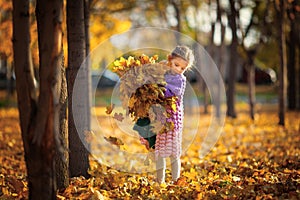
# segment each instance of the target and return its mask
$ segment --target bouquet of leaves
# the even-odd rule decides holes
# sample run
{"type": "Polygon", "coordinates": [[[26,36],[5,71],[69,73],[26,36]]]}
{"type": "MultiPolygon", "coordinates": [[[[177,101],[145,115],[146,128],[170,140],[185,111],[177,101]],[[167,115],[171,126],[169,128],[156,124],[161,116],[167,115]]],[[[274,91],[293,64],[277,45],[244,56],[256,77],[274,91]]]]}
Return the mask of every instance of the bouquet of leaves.
{"type": "Polygon", "coordinates": [[[122,107],[127,110],[127,113],[135,123],[140,118],[148,117],[155,122],[152,126],[155,133],[160,133],[174,129],[174,122],[165,120],[173,113],[176,112],[176,105],[177,97],[165,97],[165,86],[166,84],[164,75],[169,68],[165,65],[157,62],[159,56],[155,55],[150,57],[144,54],[137,57],[129,56],[127,59],[122,57],[114,61],[109,67],[109,69],[120,77],[120,98],[122,103],[122,107]],[[159,107],[165,109],[156,109],[159,107]]]}

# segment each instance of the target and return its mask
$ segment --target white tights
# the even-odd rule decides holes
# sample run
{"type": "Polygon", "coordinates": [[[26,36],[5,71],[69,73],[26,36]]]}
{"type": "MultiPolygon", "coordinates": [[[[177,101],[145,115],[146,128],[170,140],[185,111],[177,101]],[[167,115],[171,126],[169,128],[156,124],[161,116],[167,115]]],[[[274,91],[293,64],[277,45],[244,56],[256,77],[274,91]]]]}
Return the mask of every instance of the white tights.
{"type": "MultiPolygon", "coordinates": [[[[165,182],[165,177],[166,163],[166,159],[159,156],[158,157],[156,163],[157,176],[157,180],[160,184],[161,183],[165,182]]],[[[181,165],[180,158],[170,157],[171,165],[172,180],[176,182],[180,175],[180,171],[181,165]]]]}

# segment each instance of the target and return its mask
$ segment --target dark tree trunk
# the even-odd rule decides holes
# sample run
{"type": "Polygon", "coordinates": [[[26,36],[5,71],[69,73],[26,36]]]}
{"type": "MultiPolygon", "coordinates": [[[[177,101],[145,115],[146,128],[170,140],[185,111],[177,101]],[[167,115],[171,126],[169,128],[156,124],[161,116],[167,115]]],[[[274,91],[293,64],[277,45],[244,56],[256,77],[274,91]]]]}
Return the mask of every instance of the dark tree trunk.
{"type": "Polygon", "coordinates": [[[231,12],[228,18],[229,18],[229,24],[231,28],[232,32],[232,39],[230,47],[230,55],[229,74],[228,78],[227,99],[227,116],[235,118],[236,117],[235,104],[235,84],[236,78],[237,58],[237,49],[238,45],[237,30],[237,26],[236,21],[237,11],[235,7],[235,1],[233,0],[229,0],[230,4],[230,8],[231,12]]]}
{"type": "Polygon", "coordinates": [[[256,119],[255,118],[255,82],[255,71],[254,58],[254,54],[251,53],[251,51],[246,53],[248,53],[248,62],[246,65],[248,66],[246,66],[248,74],[248,89],[249,107],[249,113],[252,120],[256,119]],[[250,54],[252,55],[249,55],[250,54]]]}
{"type": "MultiPolygon", "coordinates": [[[[171,0],[171,4],[172,4],[175,10],[175,16],[177,21],[176,30],[177,31],[180,33],[181,31],[181,17],[180,2],[179,0],[171,0]]],[[[175,34],[177,42],[178,43],[180,43],[180,34],[176,33],[175,32],[176,36],[175,34]]]]}
{"type": "MultiPolygon", "coordinates": [[[[215,52],[216,47],[214,43],[215,27],[215,23],[212,23],[211,25],[211,29],[210,42],[209,53],[213,60],[215,60],[216,55],[215,52]]],[[[203,78],[202,79],[202,89],[204,100],[203,98],[204,104],[204,113],[207,114],[208,112],[209,99],[209,95],[207,90],[207,86],[203,78]]]]}
{"type": "Polygon", "coordinates": [[[288,62],[287,66],[288,70],[288,94],[288,108],[291,110],[295,110],[297,106],[297,99],[299,95],[299,91],[297,96],[297,92],[297,85],[296,81],[297,73],[296,66],[300,56],[299,53],[300,38],[299,34],[300,28],[299,29],[300,12],[296,10],[296,6],[300,6],[295,2],[297,1],[293,1],[289,7],[291,8],[288,11],[288,18],[290,22],[290,28],[288,46],[288,62]]]}
{"type": "MultiPolygon", "coordinates": [[[[221,40],[220,46],[217,47],[218,54],[217,57],[217,63],[216,63],[221,75],[222,78],[223,76],[223,72],[222,74],[224,63],[223,58],[224,52],[223,54],[225,45],[224,43],[225,33],[225,27],[222,22],[221,15],[222,17],[222,10],[220,2],[220,0],[218,0],[216,1],[217,5],[217,23],[220,24],[221,29],[220,42],[221,40]]],[[[220,79],[216,80],[218,81],[216,105],[216,117],[219,118],[221,117],[221,81],[220,79]]]]}
{"type": "Polygon", "coordinates": [[[280,0],[279,2],[277,14],[278,25],[279,47],[280,62],[279,73],[279,95],[279,114],[278,112],[279,118],[279,125],[285,126],[285,122],[286,100],[285,101],[287,89],[286,85],[287,77],[286,51],[285,38],[286,40],[285,33],[284,23],[285,21],[286,3],[284,0],[280,0]]]}
{"type": "Polygon", "coordinates": [[[288,107],[290,110],[294,110],[296,107],[296,61],[296,51],[297,45],[294,41],[295,35],[294,30],[294,26],[295,25],[291,24],[290,38],[290,42],[288,44],[289,53],[288,60],[288,92],[288,107]]]}
{"type": "MultiPolygon", "coordinates": [[[[196,72],[198,84],[199,86],[199,90],[202,91],[203,96],[204,108],[204,114],[207,114],[208,112],[208,96],[207,87],[205,82],[201,74],[197,73],[196,72]]],[[[194,64],[196,66],[201,66],[200,53],[201,50],[199,49],[198,42],[198,30],[196,27],[195,30],[194,38],[196,42],[193,45],[195,59],[194,64]]],[[[191,2],[195,8],[197,13],[199,10],[199,3],[197,0],[191,2]]],[[[196,15],[195,13],[194,18],[196,21],[196,15]]]]}
{"type": "MultiPolygon", "coordinates": [[[[37,187],[34,183],[34,162],[37,162],[37,165],[40,165],[40,161],[38,159],[38,147],[35,145],[31,145],[31,139],[33,134],[33,130],[31,128],[31,122],[34,118],[36,111],[36,104],[37,98],[34,92],[33,79],[34,81],[33,72],[33,67],[30,61],[30,43],[29,20],[29,0],[22,1],[14,0],[13,3],[13,39],[14,61],[16,76],[16,87],[17,93],[19,114],[21,131],[24,149],[26,166],[27,168],[28,179],[29,197],[32,193],[39,192],[37,187]]],[[[37,173],[36,176],[40,176],[37,173]]]]}
{"type": "Polygon", "coordinates": [[[38,101],[35,93],[34,76],[30,52],[29,12],[29,1],[25,0],[23,1],[13,1],[13,41],[18,103],[22,136],[24,147],[26,164],[28,177],[29,199],[56,199],[55,163],[54,159],[56,143],[56,136],[58,135],[59,107],[58,102],[60,90],[61,76],[60,70],[61,58],[62,26],[61,28],[63,3],[61,0],[51,1],[37,1],[38,36],[39,40],[40,72],[40,88],[38,101]],[[47,7],[47,11],[42,16],[39,9],[46,10],[47,7]]]}
{"type": "Polygon", "coordinates": [[[60,98],[62,77],[61,73],[62,57],[62,30],[63,8],[63,1],[61,0],[50,1],[44,0],[38,0],[36,7],[38,31],[39,51],[40,69],[39,67],[40,87],[38,105],[36,116],[36,122],[38,122],[35,127],[33,142],[34,142],[41,147],[42,165],[41,172],[50,178],[48,179],[42,176],[38,178],[38,184],[42,191],[42,194],[33,194],[33,196],[39,199],[56,199],[56,183],[55,160],[55,153],[57,148],[60,148],[58,141],[59,133],[60,98]]]}
{"type": "Polygon", "coordinates": [[[5,70],[6,76],[6,96],[7,100],[9,100],[11,96],[12,96],[14,92],[13,79],[13,70],[12,66],[8,64],[7,59],[8,59],[6,55],[2,56],[1,55],[2,62],[2,66],[5,70]]]}
{"type": "MultiPolygon", "coordinates": [[[[85,132],[89,128],[87,124],[88,119],[86,110],[87,102],[85,101],[86,93],[82,93],[82,98],[78,104],[73,101],[73,89],[77,90],[80,88],[74,88],[75,79],[79,70],[86,70],[84,65],[82,69],[80,69],[81,64],[83,64],[85,58],[86,52],[85,36],[84,5],[84,0],[67,0],[67,27],[68,49],[68,64],[67,73],[68,95],[68,106],[69,128],[69,147],[70,151],[69,155],[70,177],[80,176],[89,177],[88,171],[89,167],[89,156],[88,149],[85,148],[86,141],[82,141],[86,138],[84,137],[79,138],[79,135],[84,136],[85,132]],[[81,115],[82,120],[75,123],[74,118],[77,116],[73,116],[74,110],[76,113],[81,115]]],[[[87,80],[86,77],[76,77],[84,81],[81,83],[88,84],[85,82],[87,80]]],[[[80,87],[85,88],[85,85],[79,85],[80,87]]],[[[84,76],[85,72],[80,75],[84,76]]]]}

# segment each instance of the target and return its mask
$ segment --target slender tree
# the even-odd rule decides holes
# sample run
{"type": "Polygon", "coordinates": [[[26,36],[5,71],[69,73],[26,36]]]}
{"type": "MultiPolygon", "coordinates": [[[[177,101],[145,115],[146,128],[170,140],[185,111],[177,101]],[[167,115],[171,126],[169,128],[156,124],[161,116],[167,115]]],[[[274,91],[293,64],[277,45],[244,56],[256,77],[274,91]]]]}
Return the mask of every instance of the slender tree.
{"type": "Polygon", "coordinates": [[[231,30],[232,34],[232,39],[230,47],[230,54],[229,75],[228,79],[227,98],[227,116],[233,117],[234,118],[236,117],[235,104],[235,83],[236,79],[237,59],[237,49],[238,45],[237,30],[237,25],[236,20],[238,13],[237,9],[236,8],[236,1],[232,0],[229,0],[230,6],[230,12],[228,17],[231,30]]]}
{"type": "Polygon", "coordinates": [[[284,27],[286,12],[286,3],[284,0],[280,0],[277,5],[277,2],[274,2],[275,10],[277,11],[278,31],[278,36],[279,54],[280,58],[279,75],[279,91],[278,95],[279,101],[279,106],[278,110],[279,110],[278,114],[279,118],[279,125],[285,126],[285,122],[286,101],[287,87],[287,66],[286,47],[285,42],[286,38],[285,33],[285,25],[284,27]]]}
{"type": "Polygon", "coordinates": [[[255,105],[256,101],[255,92],[255,73],[254,56],[256,55],[258,46],[257,48],[252,49],[250,50],[246,50],[247,58],[246,65],[245,67],[247,71],[248,90],[249,106],[249,113],[252,120],[256,119],[255,118],[255,105]]]}
{"type": "MultiPolygon", "coordinates": [[[[177,32],[181,32],[181,12],[180,5],[181,7],[180,3],[181,4],[180,0],[171,0],[170,2],[174,8],[175,12],[175,17],[177,21],[177,23],[175,29],[177,32]]],[[[180,44],[181,37],[180,39],[180,34],[175,33],[176,39],[178,44],[179,42],[180,44]]]]}
{"type": "Polygon", "coordinates": [[[87,127],[89,132],[91,129],[91,104],[92,106],[91,97],[91,66],[89,54],[90,54],[90,34],[89,30],[90,26],[90,10],[91,0],[84,0],[84,18],[85,34],[86,54],[86,58],[85,62],[86,68],[86,72],[87,84],[84,85],[88,88],[86,88],[87,96],[86,95],[87,107],[86,113],[87,117],[87,127]]]}
{"type": "MultiPolygon", "coordinates": [[[[203,94],[203,110],[204,114],[208,114],[209,96],[207,89],[207,86],[203,78],[200,73],[196,73],[197,79],[199,83],[199,88],[200,90],[203,94]]],[[[197,24],[194,31],[195,31],[194,36],[195,41],[196,41],[193,48],[194,49],[195,61],[195,66],[201,66],[201,50],[198,43],[199,41],[198,33],[199,34],[198,28],[199,24],[197,24]]],[[[198,0],[195,0],[191,1],[191,2],[194,7],[195,7],[194,19],[197,23],[197,14],[199,11],[199,2],[198,0]]],[[[213,42],[212,43],[214,32],[214,23],[212,26],[211,36],[210,38],[211,44],[209,50],[211,57],[214,57],[213,42]]],[[[211,2],[212,1],[209,1],[209,6],[211,2]]]]}
{"type": "MultiPolygon", "coordinates": [[[[221,29],[220,40],[220,44],[217,49],[218,53],[217,58],[217,66],[220,72],[222,77],[223,77],[224,61],[223,57],[225,48],[225,28],[226,28],[222,21],[223,8],[222,7],[219,0],[216,1],[217,5],[217,23],[220,25],[221,29]]],[[[218,79],[217,95],[216,106],[216,116],[219,118],[221,114],[221,98],[223,98],[219,95],[221,95],[221,86],[220,79],[218,79]]]]}
{"type": "MultiPolygon", "coordinates": [[[[255,66],[254,61],[257,54],[260,49],[264,43],[263,37],[267,37],[268,28],[268,24],[266,19],[269,13],[270,0],[267,0],[265,4],[264,9],[262,9],[263,2],[259,1],[255,1],[255,6],[252,11],[249,22],[245,29],[240,28],[242,35],[242,39],[241,46],[246,56],[246,61],[244,66],[247,72],[248,91],[249,107],[249,113],[252,120],[254,120],[255,112],[255,105],[256,101],[255,92],[255,66]],[[251,30],[255,30],[260,32],[260,36],[256,43],[252,43],[250,47],[245,44],[245,40],[248,36],[251,30]],[[260,18],[258,22],[254,22],[256,18],[260,18]]],[[[240,19],[239,22],[240,24],[240,19]]]]}
{"type": "Polygon", "coordinates": [[[180,4],[180,0],[171,0],[171,3],[175,10],[175,16],[177,21],[176,30],[176,31],[180,32],[181,30],[181,15],[180,4]]]}
{"type": "MultiPolygon", "coordinates": [[[[213,60],[215,60],[216,54],[216,46],[214,42],[214,38],[216,31],[216,23],[217,22],[213,21],[211,23],[210,41],[209,50],[208,48],[209,53],[213,60]]],[[[204,113],[208,113],[209,97],[208,90],[207,92],[207,87],[204,81],[204,79],[202,79],[203,81],[202,89],[204,100],[204,113]]],[[[213,1],[209,0],[208,5],[211,7],[212,2],[213,1]]],[[[209,9],[212,10],[209,12],[217,12],[213,9],[209,9]]]]}
{"type": "Polygon", "coordinates": [[[299,22],[300,18],[300,11],[296,8],[300,6],[300,2],[295,1],[291,1],[293,2],[289,3],[288,10],[288,18],[290,23],[290,27],[289,36],[287,41],[288,53],[287,63],[288,71],[287,70],[288,76],[288,108],[291,110],[295,110],[297,107],[297,98],[298,100],[298,109],[300,106],[300,101],[299,92],[297,96],[297,91],[299,91],[299,86],[297,87],[296,79],[297,75],[297,60],[299,60],[300,54],[300,38],[299,34],[300,28],[299,22]]]}
{"type": "Polygon", "coordinates": [[[88,149],[85,148],[87,144],[84,137],[85,131],[89,130],[87,106],[88,105],[86,90],[87,79],[86,74],[87,69],[85,64],[83,65],[86,54],[85,32],[84,9],[84,0],[67,0],[67,29],[68,51],[68,64],[67,73],[68,95],[69,136],[69,147],[70,151],[69,155],[70,171],[70,176],[72,177],[81,175],[85,177],[89,177],[88,171],[89,167],[89,156],[88,149]],[[74,89],[82,91],[81,99],[73,99],[74,89]],[[79,81],[78,88],[74,88],[75,80],[79,81]],[[81,119],[75,122],[76,117],[75,114],[80,115],[81,119]],[[79,71],[83,69],[83,73],[79,71]],[[78,100],[75,103],[74,100],[78,100]]]}
{"type": "Polygon", "coordinates": [[[61,73],[60,68],[62,60],[61,46],[62,40],[62,20],[63,4],[62,0],[47,1],[41,0],[37,1],[37,11],[39,42],[40,70],[39,68],[40,84],[39,97],[35,92],[34,76],[30,52],[29,13],[29,0],[19,1],[13,0],[13,43],[18,101],[18,105],[20,116],[20,122],[28,177],[29,199],[56,199],[55,164],[54,158],[58,132],[59,132],[59,101],[61,82],[61,73]],[[40,8],[44,11],[41,16],[40,8]]]}

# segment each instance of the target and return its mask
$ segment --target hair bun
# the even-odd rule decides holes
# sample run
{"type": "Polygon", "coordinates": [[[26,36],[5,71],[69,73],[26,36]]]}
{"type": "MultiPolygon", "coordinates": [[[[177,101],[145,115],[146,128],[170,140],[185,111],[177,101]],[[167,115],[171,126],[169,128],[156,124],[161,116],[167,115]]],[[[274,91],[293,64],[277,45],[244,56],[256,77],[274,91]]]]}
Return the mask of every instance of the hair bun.
{"type": "Polygon", "coordinates": [[[172,51],[171,55],[180,57],[185,60],[189,62],[189,64],[192,64],[194,60],[194,58],[192,50],[186,46],[182,46],[178,45],[178,47],[177,45],[173,51],[172,51]]]}

